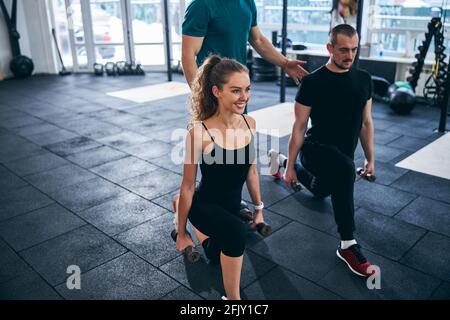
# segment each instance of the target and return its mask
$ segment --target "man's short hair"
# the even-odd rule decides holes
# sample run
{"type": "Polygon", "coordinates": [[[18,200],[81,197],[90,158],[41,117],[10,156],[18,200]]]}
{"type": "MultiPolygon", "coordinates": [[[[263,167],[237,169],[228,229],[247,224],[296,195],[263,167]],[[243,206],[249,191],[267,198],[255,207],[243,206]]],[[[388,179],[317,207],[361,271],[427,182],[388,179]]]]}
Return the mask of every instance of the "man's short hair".
{"type": "Polygon", "coordinates": [[[342,34],[348,36],[348,37],[352,37],[357,34],[356,30],[351,25],[345,24],[341,24],[336,26],[330,31],[329,42],[330,44],[334,46],[337,42],[337,38],[338,34],[342,34]]]}

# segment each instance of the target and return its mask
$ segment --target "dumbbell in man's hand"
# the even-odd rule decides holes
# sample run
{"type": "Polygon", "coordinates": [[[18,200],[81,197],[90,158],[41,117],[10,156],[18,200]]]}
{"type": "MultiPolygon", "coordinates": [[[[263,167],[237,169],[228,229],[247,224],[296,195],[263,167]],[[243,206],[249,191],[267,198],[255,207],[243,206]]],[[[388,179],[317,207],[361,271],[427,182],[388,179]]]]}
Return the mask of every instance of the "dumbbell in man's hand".
{"type": "Polygon", "coordinates": [[[360,167],[358,168],[357,169],[357,174],[364,179],[365,179],[370,182],[374,182],[376,180],[376,176],[374,175],[369,174],[365,174],[364,170],[365,169],[360,167]]]}

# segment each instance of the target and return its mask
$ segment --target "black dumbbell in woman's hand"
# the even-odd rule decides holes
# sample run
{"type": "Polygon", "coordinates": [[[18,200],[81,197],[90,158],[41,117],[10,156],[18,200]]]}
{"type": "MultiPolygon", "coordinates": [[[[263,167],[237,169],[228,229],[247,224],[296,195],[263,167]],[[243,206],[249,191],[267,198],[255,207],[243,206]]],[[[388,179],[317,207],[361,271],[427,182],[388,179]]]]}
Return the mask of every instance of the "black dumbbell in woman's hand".
{"type": "Polygon", "coordinates": [[[357,169],[357,174],[364,179],[370,182],[374,182],[376,180],[376,176],[374,175],[369,174],[365,175],[364,173],[364,169],[360,167],[358,168],[357,169]]]}
{"type": "MultiPolygon", "coordinates": [[[[193,263],[197,262],[200,258],[201,254],[192,246],[187,246],[182,252],[187,260],[191,263],[193,263]]],[[[172,239],[176,242],[177,238],[177,232],[174,228],[174,230],[172,230],[171,235],[172,239]]],[[[189,236],[190,238],[190,235],[187,231],[187,233],[189,236]]]]}
{"type": "Polygon", "coordinates": [[[265,237],[271,234],[272,233],[272,229],[270,225],[263,222],[257,224],[253,228],[253,221],[255,214],[251,212],[248,208],[242,208],[240,211],[241,218],[244,222],[249,223],[249,227],[253,230],[255,230],[260,234],[265,237]]]}
{"type": "Polygon", "coordinates": [[[240,209],[240,215],[242,220],[246,222],[250,222],[253,221],[253,213],[246,207],[240,209]]]}
{"type": "Polygon", "coordinates": [[[264,236],[262,237],[266,237],[268,236],[272,233],[272,229],[270,225],[265,223],[266,222],[261,222],[256,225],[256,229],[260,235],[264,236]]]}

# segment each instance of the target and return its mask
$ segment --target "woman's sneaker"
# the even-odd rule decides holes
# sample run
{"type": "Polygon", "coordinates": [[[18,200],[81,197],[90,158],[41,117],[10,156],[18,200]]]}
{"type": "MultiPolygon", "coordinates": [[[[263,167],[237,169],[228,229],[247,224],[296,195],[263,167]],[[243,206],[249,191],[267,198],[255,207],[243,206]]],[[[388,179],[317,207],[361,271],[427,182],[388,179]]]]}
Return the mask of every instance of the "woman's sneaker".
{"type": "Polygon", "coordinates": [[[270,167],[269,171],[272,176],[276,179],[280,179],[282,176],[280,169],[281,164],[280,163],[279,152],[273,149],[271,149],[268,151],[269,163],[269,167],[270,167]]]}

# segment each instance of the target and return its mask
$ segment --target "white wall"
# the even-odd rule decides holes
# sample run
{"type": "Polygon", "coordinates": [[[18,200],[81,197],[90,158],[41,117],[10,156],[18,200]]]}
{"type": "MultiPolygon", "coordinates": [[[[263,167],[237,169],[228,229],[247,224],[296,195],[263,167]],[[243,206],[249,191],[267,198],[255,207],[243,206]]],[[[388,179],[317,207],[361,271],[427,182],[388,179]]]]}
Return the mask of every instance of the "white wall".
{"type": "MultiPolygon", "coordinates": [[[[17,17],[17,27],[21,37],[19,41],[22,54],[32,58],[34,65],[34,74],[41,73],[56,73],[57,71],[55,56],[52,42],[51,33],[50,20],[48,16],[47,4],[47,0],[18,0],[17,17]]],[[[9,64],[12,58],[7,29],[2,14],[0,14],[0,67],[5,77],[11,77],[12,75],[9,69],[9,64]]],[[[11,11],[11,0],[6,0],[5,4],[8,10],[11,11]]]]}

